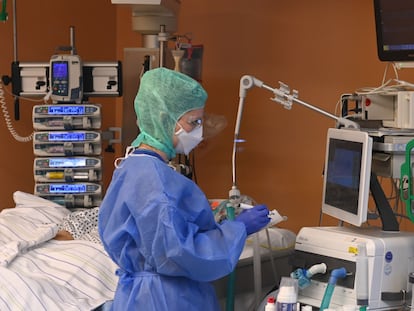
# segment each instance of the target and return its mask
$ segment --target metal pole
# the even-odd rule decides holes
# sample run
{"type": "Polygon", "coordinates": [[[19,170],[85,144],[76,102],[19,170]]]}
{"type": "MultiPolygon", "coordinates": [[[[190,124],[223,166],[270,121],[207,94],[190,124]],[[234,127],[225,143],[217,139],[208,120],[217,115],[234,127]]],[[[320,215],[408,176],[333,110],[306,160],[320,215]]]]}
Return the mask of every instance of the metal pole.
{"type": "Polygon", "coordinates": [[[76,55],[77,53],[75,45],[75,37],[74,26],[70,26],[70,43],[71,51],[71,55],[76,55]]]}
{"type": "Polygon", "coordinates": [[[17,40],[17,13],[16,4],[17,0],[13,0],[12,2],[13,6],[13,42],[14,58],[15,63],[18,59],[18,55],[17,40]]]}

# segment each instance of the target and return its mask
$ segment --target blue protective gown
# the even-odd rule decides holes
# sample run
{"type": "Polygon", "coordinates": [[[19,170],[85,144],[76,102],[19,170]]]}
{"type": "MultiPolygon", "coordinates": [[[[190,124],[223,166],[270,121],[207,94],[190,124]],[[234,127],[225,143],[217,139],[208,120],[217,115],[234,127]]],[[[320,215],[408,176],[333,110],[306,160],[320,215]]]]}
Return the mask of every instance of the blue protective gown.
{"type": "Polygon", "coordinates": [[[246,231],[243,223],[235,221],[226,221],[220,224],[216,223],[208,201],[203,193],[195,183],[172,169],[154,153],[136,150],[115,171],[110,185],[100,208],[99,221],[99,232],[106,251],[118,266],[119,281],[113,304],[113,310],[175,311],[206,310],[220,310],[214,289],[210,282],[220,278],[232,272],[237,263],[246,239],[246,231]]]}

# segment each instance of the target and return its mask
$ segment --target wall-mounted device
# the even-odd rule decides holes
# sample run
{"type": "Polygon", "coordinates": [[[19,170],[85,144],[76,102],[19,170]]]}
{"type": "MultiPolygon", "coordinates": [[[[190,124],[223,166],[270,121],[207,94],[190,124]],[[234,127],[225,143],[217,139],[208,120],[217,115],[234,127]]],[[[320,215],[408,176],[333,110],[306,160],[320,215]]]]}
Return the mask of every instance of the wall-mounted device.
{"type": "Polygon", "coordinates": [[[100,129],[101,125],[101,105],[93,104],[55,104],[53,105],[37,105],[33,107],[33,126],[35,130],[49,130],[92,129],[100,129]]]}
{"type": "Polygon", "coordinates": [[[91,157],[79,156],[77,157],[49,157],[43,158],[39,157],[34,160],[34,177],[36,182],[72,182],[87,181],[92,182],[101,181],[102,177],[102,160],[97,157],[91,157]]]}
{"type": "Polygon", "coordinates": [[[6,85],[11,82],[15,108],[15,119],[19,120],[19,100],[30,97],[43,97],[44,104],[33,106],[32,123],[35,131],[29,136],[21,138],[14,129],[8,117],[6,106],[2,106],[9,131],[16,140],[26,142],[33,140],[34,165],[33,169],[35,184],[34,194],[51,200],[68,208],[80,208],[98,206],[102,199],[102,140],[105,135],[109,143],[105,151],[113,152],[112,144],[119,141],[111,136],[111,132],[118,131],[113,127],[102,136],[101,127],[101,119],[102,113],[100,104],[93,104],[89,102],[89,97],[109,97],[122,96],[122,71],[121,62],[83,62],[77,53],[74,42],[74,27],[70,27],[70,46],[62,46],[58,48],[57,54],[51,56],[48,62],[20,62],[15,59],[11,67],[11,77],[1,76],[2,80],[6,85]]]}
{"type": "Polygon", "coordinates": [[[53,55],[50,60],[50,86],[51,98],[53,102],[72,102],[79,103],[82,101],[83,93],[82,61],[78,55],[66,54],[59,54],[57,55],[53,55]]]}
{"type": "MultiPolygon", "coordinates": [[[[121,62],[82,62],[81,73],[83,89],[83,99],[87,99],[90,97],[111,97],[122,96],[122,67],[121,62]]],[[[21,62],[17,61],[12,63],[12,75],[11,79],[12,85],[12,91],[14,95],[23,97],[42,96],[46,96],[50,87],[50,79],[48,79],[51,73],[50,62],[21,62]]],[[[58,73],[64,76],[66,68],[62,65],[63,72],[58,73]]],[[[74,72],[74,77],[79,77],[78,73],[74,72]]],[[[77,78],[69,77],[72,81],[77,78]]],[[[70,70],[67,74],[71,75],[70,70]]],[[[74,55],[65,55],[69,57],[74,55]]],[[[72,82],[73,85],[77,82],[72,82]]]]}
{"type": "Polygon", "coordinates": [[[100,155],[102,150],[101,141],[101,133],[97,131],[43,131],[39,132],[34,132],[33,139],[33,148],[35,156],[62,156],[85,155],[100,155]]]}
{"type": "Polygon", "coordinates": [[[68,208],[81,207],[87,207],[99,206],[102,199],[102,188],[100,184],[94,183],[85,183],[80,182],[76,183],[35,183],[34,194],[62,205],[68,208]]]}

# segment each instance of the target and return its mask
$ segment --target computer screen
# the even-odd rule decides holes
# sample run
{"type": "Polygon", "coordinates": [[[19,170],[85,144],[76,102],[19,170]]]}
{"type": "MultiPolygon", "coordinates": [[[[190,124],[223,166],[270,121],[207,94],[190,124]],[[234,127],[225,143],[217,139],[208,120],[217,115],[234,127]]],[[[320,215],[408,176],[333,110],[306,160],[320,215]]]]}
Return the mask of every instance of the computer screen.
{"type": "Polygon", "coordinates": [[[377,46],[378,56],[381,61],[390,61],[397,62],[414,61],[414,0],[374,0],[375,23],[376,27],[377,46]]]}
{"type": "Polygon", "coordinates": [[[372,139],[367,132],[349,129],[339,129],[329,128],[327,136],[326,156],[325,163],[323,193],[322,212],[343,221],[356,226],[360,226],[367,220],[368,203],[370,192],[371,161],[372,157],[372,139]]]}

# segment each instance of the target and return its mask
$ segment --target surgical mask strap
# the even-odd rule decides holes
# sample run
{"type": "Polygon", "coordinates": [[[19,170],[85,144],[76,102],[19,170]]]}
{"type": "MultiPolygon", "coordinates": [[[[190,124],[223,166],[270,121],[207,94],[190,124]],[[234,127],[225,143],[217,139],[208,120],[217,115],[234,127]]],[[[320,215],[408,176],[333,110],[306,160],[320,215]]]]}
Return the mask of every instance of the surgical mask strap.
{"type": "Polygon", "coordinates": [[[185,131],[181,124],[177,122],[177,125],[181,128],[174,133],[177,137],[181,132],[184,132],[185,131]]]}
{"type": "Polygon", "coordinates": [[[128,146],[126,149],[124,157],[119,157],[114,160],[114,165],[117,169],[118,168],[121,166],[122,161],[129,157],[136,149],[136,147],[132,146],[128,146]]]}

